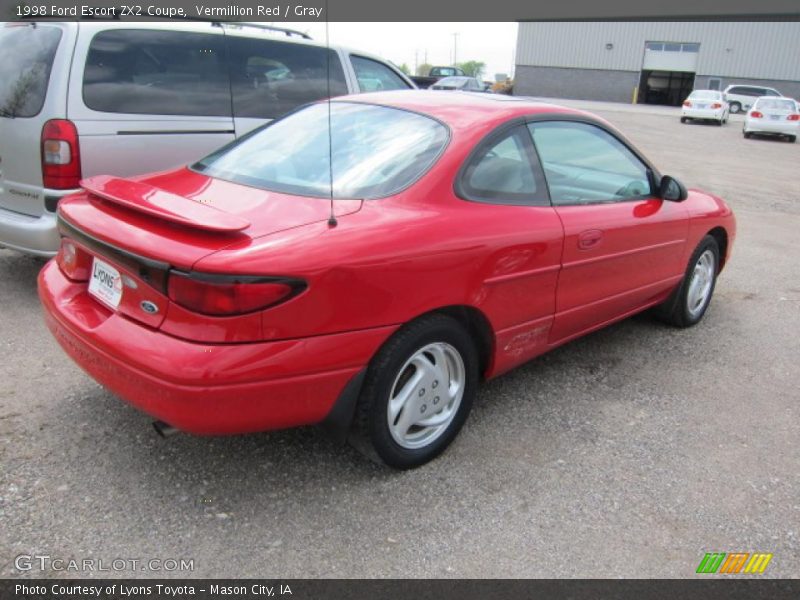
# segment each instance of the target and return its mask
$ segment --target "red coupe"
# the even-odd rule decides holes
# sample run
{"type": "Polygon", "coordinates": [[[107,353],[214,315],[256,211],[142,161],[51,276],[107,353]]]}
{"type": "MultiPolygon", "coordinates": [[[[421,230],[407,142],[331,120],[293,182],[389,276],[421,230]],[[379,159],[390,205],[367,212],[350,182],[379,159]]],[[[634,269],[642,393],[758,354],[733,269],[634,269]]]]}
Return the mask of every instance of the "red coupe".
{"type": "Polygon", "coordinates": [[[87,372],[118,395],[158,419],[157,424],[199,434],[230,434],[323,423],[372,457],[398,468],[416,467],[437,455],[454,439],[468,415],[480,379],[494,377],[572,339],[651,307],[677,327],[693,326],[703,317],[734,241],[735,219],[727,204],[713,195],[685,188],[674,178],[664,176],[611,125],[585,112],[503,96],[406,91],[362,95],[309,105],[244,137],[187,168],[129,179],[95,177],[82,182],[83,192],[61,201],[58,211],[62,250],[40,273],[39,290],[48,325],[61,346],[87,372]]]}

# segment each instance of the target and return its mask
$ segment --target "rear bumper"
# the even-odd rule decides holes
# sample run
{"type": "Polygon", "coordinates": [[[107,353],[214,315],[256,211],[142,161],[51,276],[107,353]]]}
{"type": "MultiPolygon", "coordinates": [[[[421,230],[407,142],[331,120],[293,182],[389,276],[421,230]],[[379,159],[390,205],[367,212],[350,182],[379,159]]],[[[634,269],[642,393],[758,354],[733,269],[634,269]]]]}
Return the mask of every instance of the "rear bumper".
{"type": "Polygon", "coordinates": [[[56,224],[56,214],[48,212],[39,217],[34,217],[17,213],[0,208],[0,245],[29,254],[45,257],[51,257],[55,255],[60,244],[60,240],[56,224]]]}
{"type": "Polygon", "coordinates": [[[745,122],[744,131],[748,133],[756,133],[798,136],[798,121],[773,121],[762,119],[758,120],[749,120],[745,122]]]}
{"type": "Polygon", "coordinates": [[[93,378],[142,411],[179,429],[198,434],[232,434],[285,428],[319,423],[328,416],[348,382],[365,367],[378,348],[396,328],[389,327],[293,340],[239,344],[200,344],[176,338],[141,325],[103,307],[86,294],[85,284],[70,283],[52,260],[39,274],[39,293],[48,327],[69,356],[93,378]]]}
{"type": "Polygon", "coordinates": [[[725,112],[723,108],[715,110],[711,109],[703,109],[685,108],[682,109],[682,116],[685,117],[695,119],[720,120],[722,119],[725,112]]]}

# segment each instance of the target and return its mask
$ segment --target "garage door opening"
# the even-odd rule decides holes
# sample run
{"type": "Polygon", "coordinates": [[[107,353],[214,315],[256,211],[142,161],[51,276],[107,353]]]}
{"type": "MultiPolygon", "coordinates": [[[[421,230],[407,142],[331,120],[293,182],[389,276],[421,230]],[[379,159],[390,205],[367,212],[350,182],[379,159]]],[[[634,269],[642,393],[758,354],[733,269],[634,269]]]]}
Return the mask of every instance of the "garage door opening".
{"type": "Polygon", "coordinates": [[[639,89],[639,103],[673,106],[680,106],[684,100],[693,89],[695,72],[661,71],[642,70],[639,89]]]}

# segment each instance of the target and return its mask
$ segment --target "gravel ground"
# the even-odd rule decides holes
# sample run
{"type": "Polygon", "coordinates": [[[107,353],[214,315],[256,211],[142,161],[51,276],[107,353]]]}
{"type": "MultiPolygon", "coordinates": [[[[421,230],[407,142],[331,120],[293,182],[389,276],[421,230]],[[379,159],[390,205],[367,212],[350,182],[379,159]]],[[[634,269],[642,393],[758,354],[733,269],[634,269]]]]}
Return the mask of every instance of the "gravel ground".
{"type": "Polygon", "coordinates": [[[742,138],[740,116],[724,127],[679,124],[677,111],[579,102],[619,126],[666,173],[726,198],[737,212],[739,233],[730,265],[723,274],[705,321],[691,330],[673,330],[641,315],[575,342],[483,386],[465,429],[446,455],[417,471],[398,473],[374,465],[349,448],[336,446],[315,429],[214,439],[178,435],[163,441],[153,433],[149,418],[121,402],[91,380],[69,361],[43,326],[34,281],[43,262],[0,249],[0,462],[0,576],[58,576],[53,570],[15,571],[15,555],[42,554],[65,559],[194,559],[193,573],[122,571],[119,576],[410,577],[691,577],[705,551],[773,552],[767,576],[800,578],[800,437],[798,360],[800,356],[800,267],[797,258],[800,227],[800,144],[742,138]]]}

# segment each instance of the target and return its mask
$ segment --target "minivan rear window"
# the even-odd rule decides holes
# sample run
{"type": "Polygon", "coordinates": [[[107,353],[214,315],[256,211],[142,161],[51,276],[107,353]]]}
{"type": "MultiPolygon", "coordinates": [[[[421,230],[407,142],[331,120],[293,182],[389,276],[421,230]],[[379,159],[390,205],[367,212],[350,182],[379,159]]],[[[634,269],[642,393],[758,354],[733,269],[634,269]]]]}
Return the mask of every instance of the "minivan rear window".
{"type": "Polygon", "coordinates": [[[92,110],[116,113],[203,116],[231,116],[230,86],[226,64],[226,55],[223,35],[155,30],[111,30],[99,33],[91,41],[86,64],[83,85],[84,103],[92,110]]]}
{"type": "Polygon", "coordinates": [[[37,25],[15,25],[0,27],[0,117],[34,117],[41,111],[45,100],[51,71],[54,59],[62,34],[60,28],[37,25]]]}

